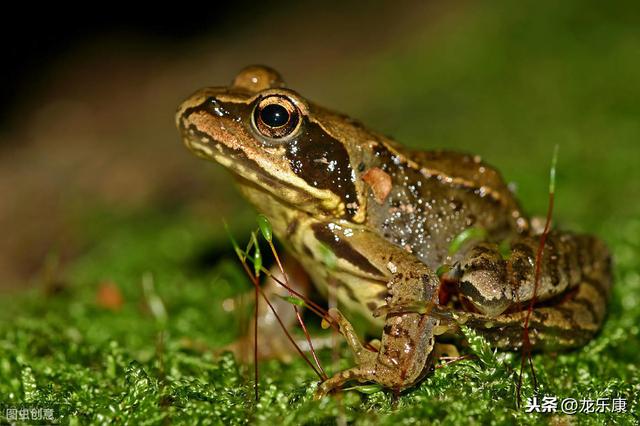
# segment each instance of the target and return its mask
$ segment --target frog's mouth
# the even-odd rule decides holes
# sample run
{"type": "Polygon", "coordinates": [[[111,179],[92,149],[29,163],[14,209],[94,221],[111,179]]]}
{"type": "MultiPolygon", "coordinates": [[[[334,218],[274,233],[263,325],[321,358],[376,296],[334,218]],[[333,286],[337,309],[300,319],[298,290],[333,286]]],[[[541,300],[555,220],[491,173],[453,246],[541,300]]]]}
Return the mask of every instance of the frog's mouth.
{"type": "MultiPolygon", "coordinates": [[[[274,200],[293,209],[314,211],[313,206],[322,202],[308,192],[276,177],[265,171],[255,160],[248,158],[243,150],[231,148],[225,144],[217,141],[204,142],[196,136],[184,137],[184,142],[188,149],[201,158],[219,163],[231,172],[239,186],[253,192],[257,191],[268,195],[274,200]]],[[[264,210],[266,206],[256,206],[264,210]]]]}
{"type": "Polygon", "coordinates": [[[261,211],[266,213],[270,210],[268,203],[266,206],[263,201],[267,196],[270,203],[274,203],[292,210],[299,211],[308,211],[303,206],[308,206],[313,205],[313,199],[307,194],[295,188],[283,183],[267,178],[258,183],[239,174],[233,173],[237,185],[251,202],[261,211]],[[294,196],[296,201],[291,200],[294,196]],[[272,184],[263,185],[268,182],[272,184]],[[288,196],[284,196],[285,192],[288,196]],[[306,198],[305,202],[302,198],[306,198]]]}

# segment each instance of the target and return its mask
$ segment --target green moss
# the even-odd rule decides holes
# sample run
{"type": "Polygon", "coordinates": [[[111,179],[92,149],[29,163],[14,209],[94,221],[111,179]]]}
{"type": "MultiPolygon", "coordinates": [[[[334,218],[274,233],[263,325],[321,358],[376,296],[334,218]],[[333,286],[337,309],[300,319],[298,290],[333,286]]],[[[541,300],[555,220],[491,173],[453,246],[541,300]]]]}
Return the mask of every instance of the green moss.
{"type": "MultiPolygon", "coordinates": [[[[54,407],[56,418],[79,424],[119,421],[155,424],[167,419],[185,423],[243,424],[255,419],[258,423],[311,424],[334,423],[336,416],[363,424],[410,423],[411,419],[430,419],[436,423],[455,424],[472,420],[481,423],[508,424],[514,421],[534,425],[550,416],[528,414],[516,407],[516,393],[513,371],[519,367],[519,356],[511,353],[495,353],[483,340],[467,329],[472,358],[439,369],[413,390],[395,400],[390,393],[350,393],[316,402],[312,397],[317,379],[300,359],[289,366],[272,360],[261,364],[259,403],[254,402],[250,368],[238,364],[230,354],[214,356],[209,349],[219,348],[239,336],[249,312],[224,312],[221,301],[250,289],[232,250],[211,269],[194,270],[192,258],[217,236],[181,215],[146,216],[144,222],[136,218],[120,218],[105,226],[102,241],[72,267],[65,291],[54,296],[43,296],[39,291],[4,306],[0,328],[0,404],[5,407],[54,407]],[[109,279],[121,289],[124,300],[122,307],[115,311],[99,306],[96,302],[98,283],[109,279]],[[189,246],[180,257],[162,247],[185,243],[189,246]],[[141,284],[153,278],[153,288],[141,284]]],[[[601,335],[584,348],[574,352],[533,357],[539,382],[538,393],[573,398],[625,397],[630,405],[626,414],[586,414],[575,416],[588,425],[606,422],[634,423],[637,419],[640,384],[638,368],[640,304],[637,250],[640,245],[640,220],[606,225],[606,234],[616,253],[616,283],[611,313],[601,335]]],[[[329,350],[320,351],[324,363],[332,372],[349,366],[351,358],[343,346],[339,363],[332,364],[329,350]]],[[[523,396],[533,396],[530,377],[524,377],[523,396]]]]}
{"type": "MultiPolygon", "coordinates": [[[[470,349],[477,357],[440,368],[414,389],[398,397],[382,392],[369,394],[353,392],[315,402],[312,397],[317,379],[300,359],[288,365],[273,361],[261,363],[259,402],[254,402],[250,367],[240,365],[229,355],[214,355],[210,349],[230,343],[246,329],[250,305],[227,313],[221,302],[251,289],[221,227],[212,229],[183,212],[163,213],[144,211],[131,216],[90,215],[86,231],[97,242],[68,269],[63,292],[45,296],[41,290],[2,303],[0,330],[0,408],[44,407],[53,409],[59,422],[77,424],[99,423],[156,424],[160,422],[218,424],[335,424],[341,419],[360,424],[409,424],[418,419],[440,424],[535,424],[569,420],[547,414],[529,414],[517,408],[514,375],[521,361],[515,353],[495,353],[469,331],[470,349]],[[116,283],[124,299],[117,311],[96,304],[99,284],[107,281],[116,283]],[[212,244],[228,254],[209,264],[198,261],[212,244]]],[[[626,9],[576,2],[549,4],[504,2],[489,7],[471,6],[446,22],[457,27],[436,35],[429,33],[403,49],[386,52],[373,59],[367,75],[343,73],[334,97],[346,109],[417,147],[450,147],[481,153],[517,183],[526,210],[540,214],[545,213],[548,165],[553,145],[560,143],[556,218],[573,228],[594,232],[606,239],[614,252],[616,279],[609,317],[599,337],[577,352],[534,355],[539,395],[588,399],[622,397],[628,401],[627,413],[579,414],[571,417],[581,424],[637,424],[640,420],[639,324],[640,318],[640,208],[637,171],[640,85],[637,24],[626,9]]],[[[343,346],[336,364],[327,349],[320,356],[331,373],[347,367],[353,362],[343,346]]],[[[534,395],[528,372],[522,390],[523,398],[534,395]]]]}

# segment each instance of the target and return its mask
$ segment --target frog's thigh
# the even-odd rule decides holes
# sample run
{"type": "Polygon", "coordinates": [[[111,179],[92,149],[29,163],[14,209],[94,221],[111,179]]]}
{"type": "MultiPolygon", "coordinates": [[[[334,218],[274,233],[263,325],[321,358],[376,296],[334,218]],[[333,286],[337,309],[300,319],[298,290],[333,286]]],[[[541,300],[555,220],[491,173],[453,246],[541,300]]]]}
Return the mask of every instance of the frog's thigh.
{"type": "Polygon", "coordinates": [[[594,336],[600,328],[606,315],[607,299],[601,292],[601,282],[587,279],[579,285],[577,294],[555,306],[538,308],[534,310],[530,323],[530,333],[533,346],[539,348],[559,346],[560,347],[575,347],[582,346],[594,336]]]}
{"type": "MultiPolygon", "coordinates": [[[[592,338],[598,331],[605,317],[607,300],[602,295],[599,282],[587,279],[579,285],[577,293],[554,306],[534,308],[529,321],[529,335],[532,346],[537,349],[558,349],[582,346],[592,338]]],[[[523,338],[523,327],[527,314],[527,310],[501,315],[495,318],[480,314],[472,314],[467,324],[476,329],[495,346],[505,349],[516,349],[522,346],[523,338]]]]}
{"type": "MultiPolygon", "coordinates": [[[[515,239],[511,244],[511,253],[504,259],[496,244],[480,243],[469,250],[461,263],[462,275],[459,288],[461,293],[482,313],[491,316],[497,316],[513,305],[531,300],[534,292],[535,274],[535,263],[539,242],[539,236],[529,236],[515,239]]],[[[608,253],[600,241],[592,237],[560,232],[555,232],[548,235],[541,263],[541,273],[535,296],[539,302],[546,300],[578,286],[584,280],[590,277],[604,285],[606,274],[598,272],[608,264],[608,253]]]]}

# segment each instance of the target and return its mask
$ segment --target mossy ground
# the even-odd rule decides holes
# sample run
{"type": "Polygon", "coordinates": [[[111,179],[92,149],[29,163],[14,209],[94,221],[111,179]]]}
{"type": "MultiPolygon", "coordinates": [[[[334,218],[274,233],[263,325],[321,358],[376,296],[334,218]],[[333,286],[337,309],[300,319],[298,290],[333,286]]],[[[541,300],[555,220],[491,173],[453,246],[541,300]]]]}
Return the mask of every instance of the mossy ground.
{"type": "MultiPolygon", "coordinates": [[[[545,214],[548,167],[553,145],[560,144],[556,220],[561,226],[598,234],[608,242],[615,256],[615,284],[609,317],[599,337],[578,351],[534,356],[539,394],[578,399],[626,398],[627,413],[554,414],[530,414],[516,407],[513,370],[520,366],[517,354],[492,354],[480,340],[471,337],[471,350],[479,357],[439,369],[418,386],[396,400],[384,391],[369,395],[352,392],[318,401],[311,398],[317,378],[300,359],[289,365],[273,361],[261,364],[259,403],[254,402],[250,368],[239,364],[229,355],[215,356],[207,349],[220,347],[238,338],[248,317],[243,313],[223,311],[222,301],[250,289],[221,227],[204,224],[187,211],[88,212],[84,229],[96,242],[67,269],[60,286],[40,287],[28,294],[2,301],[0,336],[0,417],[7,408],[53,407],[56,422],[78,424],[121,422],[126,424],[191,423],[230,424],[332,424],[344,421],[362,424],[409,424],[418,419],[438,424],[537,424],[541,423],[638,424],[640,392],[640,210],[637,163],[640,116],[639,32],[626,7],[572,2],[550,4],[504,2],[485,9],[477,6],[442,25],[456,25],[457,30],[428,31],[401,49],[383,52],[373,60],[366,76],[344,69],[336,70],[321,91],[337,105],[417,148],[449,147],[480,153],[516,183],[526,211],[545,214]],[[124,303],[116,310],[98,304],[98,287],[108,281],[119,287],[124,303]],[[142,282],[153,282],[153,290],[145,292],[142,282]],[[161,299],[166,315],[156,307],[161,299]]],[[[351,364],[349,353],[342,347],[340,361],[332,364],[329,350],[320,352],[326,367],[334,372],[351,364]]],[[[239,236],[253,227],[253,212],[232,222],[239,236]]],[[[525,398],[534,394],[527,374],[522,391],[525,398]]]]}
{"type": "MultiPolygon", "coordinates": [[[[288,366],[274,361],[261,364],[260,401],[254,404],[250,368],[237,364],[231,355],[215,357],[206,348],[219,347],[239,336],[243,314],[224,312],[221,301],[249,289],[238,264],[229,257],[208,270],[193,271],[193,257],[215,234],[204,232],[198,224],[167,215],[152,217],[110,219],[102,230],[102,242],[76,264],[69,276],[69,286],[56,295],[43,296],[40,291],[5,306],[0,341],[0,391],[3,407],[53,407],[59,421],[80,424],[116,421],[154,424],[170,418],[173,422],[243,424],[253,420],[263,424],[333,423],[336,417],[361,423],[407,423],[419,418],[452,425],[472,419],[480,423],[508,424],[513,421],[533,425],[554,416],[529,414],[515,407],[514,370],[520,359],[512,353],[495,355],[480,342],[472,339],[477,360],[464,361],[439,369],[417,388],[401,396],[394,405],[392,395],[383,392],[367,395],[351,392],[338,397],[315,402],[312,398],[316,377],[301,360],[288,366]],[[98,304],[96,284],[108,278],[121,289],[124,302],[116,312],[98,304]],[[148,307],[154,297],[159,297],[167,310],[166,320],[148,307]],[[145,294],[141,281],[153,279],[154,292],[145,294]]],[[[534,357],[540,394],[577,398],[625,397],[629,404],[626,414],[587,414],[576,416],[588,424],[616,423],[631,424],[637,420],[640,383],[637,364],[640,279],[635,253],[640,245],[640,220],[611,226],[608,234],[616,253],[616,289],[609,318],[600,337],[577,352],[534,357]]],[[[339,363],[332,365],[329,350],[320,353],[332,372],[349,365],[350,359],[345,349],[339,363]]],[[[523,388],[523,396],[533,395],[528,375],[523,388]]]]}

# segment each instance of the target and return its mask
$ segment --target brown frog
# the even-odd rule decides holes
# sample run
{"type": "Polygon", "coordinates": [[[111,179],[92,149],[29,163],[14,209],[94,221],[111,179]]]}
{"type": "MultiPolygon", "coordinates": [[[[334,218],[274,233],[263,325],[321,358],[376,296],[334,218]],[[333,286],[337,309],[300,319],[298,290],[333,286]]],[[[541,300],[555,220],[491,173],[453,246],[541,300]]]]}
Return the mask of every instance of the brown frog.
{"type": "MultiPolygon", "coordinates": [[[[278,73],[264,66],[250,66],[240,72],[230,86],[200,89],[179,106],[175,121],[186,146],[199,157],[217,162],[231,170],[244,196],[272,221],[274,231],[324,294],[332,286],[342,307],[359,312],[383,329],[378,351],[363,347],[347,319],[336,310],[330,310],[355,355],[356,366],[336,374],[319,385],[318,394],[323,395],[349,381],[374,382],[397,391],[413,386],[434,366],[436,340],[444,333],[456,332],[457,324],[464,323],[476,329],[497,348],[518,350],[522,345],[523,324],[527,308],[534,295],[535,261],[540,237],[497,171],[476,156],[446,151],[412,152],[346,116],[315,105],[286,86],[278,73]],[[466,241],[457,251],[450,250],[455,239],[470,229],[482,229],[483,239],[466,241]],[[336,256],[331,268],[326,263],[326,247],[336,256]],[[435,274],[444,265],[450,265],[445,275],[435,274]]],[[[551,230],[545,243],[535,297],[536,303],[529,322],[531,346],[537,350],[578,347],[590,340],[602,325],[611,284],[610,256],[605,244],[593,236],[551,230]]]]}

